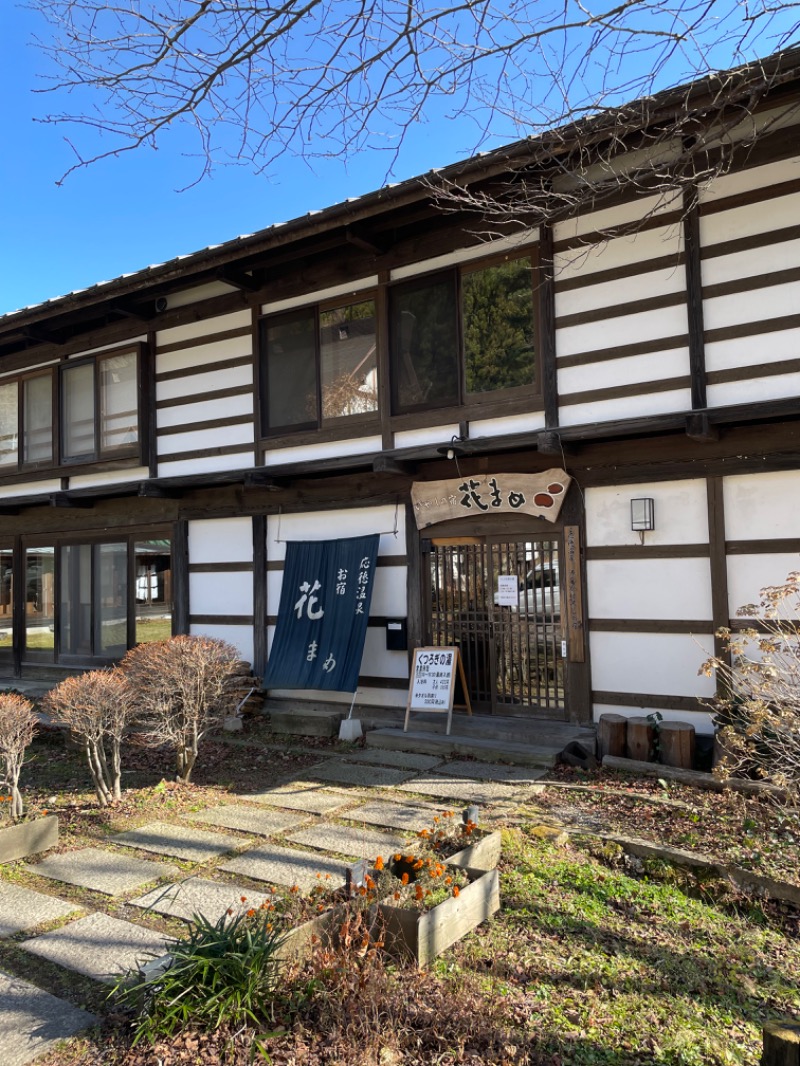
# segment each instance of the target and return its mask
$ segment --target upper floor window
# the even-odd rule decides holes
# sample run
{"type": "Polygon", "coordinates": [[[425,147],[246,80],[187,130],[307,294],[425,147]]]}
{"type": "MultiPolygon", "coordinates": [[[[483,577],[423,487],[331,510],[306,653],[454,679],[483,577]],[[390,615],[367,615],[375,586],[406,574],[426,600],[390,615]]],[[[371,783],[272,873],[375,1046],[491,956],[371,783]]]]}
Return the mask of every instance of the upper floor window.
{"type": "Polygon", "coordinates": [[[0,382],[0,472],[95,461],[138,453],[140,443],[139,380],[140,358],[138,348],[85,360],[63,362],[62,366],[0,382]]]}
{"type": "Polygon", "coordinates": [[[537,386],[534,332],[534,282],[532,257],[528,256],[429,275],[394,287],[390,294],[390,333],[394,412],[398,413],[470,402],[488,393],[537,386]]]}
{"type": "Polygon", "coordinates": [[[344,417],[371,415],[378,409],[375,303],[372,297],[358,301],[330,306],[305,308],[265,319],[261,326],[262,374],[262,410],[266,431],[312,429],[324,423],[344,417]]]}

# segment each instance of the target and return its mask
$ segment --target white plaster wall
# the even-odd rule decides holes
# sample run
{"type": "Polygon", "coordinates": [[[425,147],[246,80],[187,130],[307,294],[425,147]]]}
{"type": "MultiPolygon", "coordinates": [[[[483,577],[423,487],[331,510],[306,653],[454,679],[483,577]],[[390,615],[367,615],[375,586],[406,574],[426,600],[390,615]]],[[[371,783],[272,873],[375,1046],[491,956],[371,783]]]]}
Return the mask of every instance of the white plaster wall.
{"type": "Polygon", "coordinates": [[[415,276],[422,273],[428,272],[506,252],[513,254],[522,254],[526,247],[535,243],[538,238],[538,228],[523,230],[501,239],[483,241],[471,248],[463,249],[397,268],[391,271],[390,278],[394,281],[415,276]]]}
{"type": "Polygon", "coordinates": [[[588,277],[594,273],[640,262],[645,271],[650,260],[668,255],[677,255],[682,248],[681,227],[673,225],[647,230],[595,244],[559,252],[554,255],[554,273],[557,287],[559,281],[580,277],[588,277]]]}
{"type": "Polygon", "coordinates": [[[723,492],[726,540],[748,540],[786,538],[796,538],[800,536],[800,469],[728,476],[723,479],[723,492]]]}
{"type": "Polygon", "coordinates": [[[593,719],[596,724],[602,714],[619,714],[625,717],[645,717],[659,710],[665,720],[686,722],[694,726],[697,734],[713,735],[714,729],[711,712],[699,712],[685,711],[663,708],[638,708],[625,706],[593,704],[593,719]]]}
{"type": "MultiPolygon", "coordinates": [[[[156,414],[158,428],[192,424],[214,418],[230,418],[242,415],[253,418],[253,393],[220,398],[209,401],[204,399],[197,402],[167,408],[157,409],[156,414]]],[[[251,443],[254,432],[251,427],[251,443]]]]}
{"type": "Polygon", "coordinates": [[[397,507],[391,505],[312,512],[303,514],[269,515],[267,523],[267,560],[285,559],[287,540],[324,540],[380,533],[379,555],[403,555],[406,551],[405,526],[405,509],[402,504],[397,507]]]}
{"type": "Polygon", "coordinates": [[[705,478],[670,482],[638,483],[622,486],[590,487],[585,492],[587,546],[614,545],[639,545],[639,535],[630,529],[630,499],[648,497],[654,500],[656,529],[645,534],[647,545],[688,544],[703,544],[708,542],[707,493],[705,478]]]}
{"type": "Polygon", "coordinates": [[[158,475],[162,477],[217,472],[224,470],[237,470],[253,467],[253,453],[252,449],[228,455],[222,455],[196,459],[189,459],[170,462],[159,461],[158,475]]]}
{"type": "Polygon", "coordinates": [[[748,292],[737,293],[705,300],[703,304],[704,327],[707,331],[747,322],[759,322],[786,315],[796,312],[798,306],[796,281],[788,284],[767,286],[748,292]]]}
{"type": "Polygon", "coordinates": [[[800,239],[774,243],[734,254],[718,256],[704,259],[701,266],[703,285],[710,285],[733,281],[746,277],[757,277],[797,265],[800,260],[800,239]]]}
{"type": "Polygon", "coordinates": [[[268,467],[289,463],[321,460],[353,455],[371,454],[381,451],[382,440],[379,435],[347,440],[341,440],[301,446],[274,449],[265,452],[263,466],[268,467]]]}
{"type": "Polygon", "coordinates": [[[101,485],[120,484],[142,481],[149,477],[149,471],[147,467],[138,467],[131,470],[107,471],[81,475],[74,475],[69,478],[69,488],[74,489],[101,485]]]}
{"type": "Polygon", "coordinates": [[[756,204],[749,204],[700,218],[701,245],[705,246],[783,228],[798,216],[800,209],[800,192],[778,197],[756,204]]]}
{"type": "Polygon", "coordinates": [[[243,452],[249,449],[252,462],[254,439],[254,429],[252,420],[238,424],[233,424],[222,427],[192,431],[189,425],[186,432],[172,434],[158,438],[158,458],[167,460],[170,455],[179,454],[211,447],[241,444],[243,452]]]}
{"type": "Polygon", "coordinates": [[[707,406],[714,407],[752,403],[763,400],[784,399],[788,396],[796,396],[800,394],[800,373],[796,373],[751,379],[746,381],[711,384],[707,386],[707,406]]]}
{"type": "Polygon", "coordinates": [[[545,425],[545,418],[543,410],[529,413],[498,418],[470,420],[469,425],[469,437],[473,439],[507,435],[532,431],[543,429],[545,425]]]}
{"type": "Polygon", "coordinates": [[[612,387],[622,384],[642,383],[690,374],[688,348],[676,348],[648,354],[585,364],[576,367],[558,368],[558,394],[564,396],[589,389],[612,387]]]}
{"type": "MultiPolygon", "coordinates": [[[[394,434],[394,444],[395,448],[415,447],[430,444],[448,444],[454,435],[459,435],[459,425],[455,423],[450,425],[428,427],[419,429],[401,431],[394,434]]],[[[434,413],[430,417],[435,418],[434,413]]]]}
{"type": "Polygon", "coordinates": [[[8,485],[0,486],[0,499],[5,499],[23,496],[44,495],[61,490],[61,483],[60,479],[51,479],[25,483],[17,483],[13,485],[8,485]]]}
{"type": "Polygon", "coordinates": [[[189,563],[242,562],[253,562],[253,545],[252,522],[249,517],[233,517],[231,518],[190,520],[189,525],[189,563]]]}
{"type": "Polygon", "coordinates": [[[157,331],[156,338],[157,347],[164,346],[232,329],[250,326],[252,322],[251,313],[248,309],[198,321],[188,324],[164,329],[157,331]]]}
{"type": "Polygon", "coordinates": [[[778,363],[784,360],[797,358],[800,353],[800,328],[769,333],[759,337],[747,336],[734,338],[724,341],[706,343],[705,348],[707,370],[712,371],[742,367],[757,364],[778,363]]]}
{"type": "Polygon", "coordinates": [[[790,159],[732,172],[716,178],[699,189],[699,199],[701,203],[707,203],[742,193],[764,188],[777,183],[800,177],[800,159],[790,159]]]}
{"type": "Polygon", "coordinates": [[[237,649],[241,658],[249,663],[253,663],[254,655],[253,626],[239,626],[204,624],[202,625],[192,625],[189,632],[193,635],[203,635],[220,639],[229,643],[237,649]]]}
{"type": "Polygon", "coordinates": [[[571,405],[564,405],[560,407],[559,421],[562,426],[577,425],[682,411],[691,409],[691,394],[689,388],[672,391],[571,405]]]}
{"type": "Polygon", "coordinates": [[[587,564],[587,603],[591,618],[640,619],[660,619],[709,621],[712,617],[709,559],[704,558],[686,558],[682,559],[602,560],[590,560],[587,564]]]}
{"type": "Polygon", "coordinates": [[[626,223],[640,220],[650,215],[661,214],[671,210],[679,201],[680,193],[672,195],[657,195],[650,197],[639,197],[626,203],[602,210],[579,215],[554,225],[554,240],[559,241],[572,238],[626,223]]]}
{"type": "Polygon", "coordinates": [[[261,314],[272,314],[295,308],[313,304],[340,296],[345,297],[355,295],[363,290],[373,288],[378,284],[378,275],[373,275],[351,281],[347,283],[285,299],[266,303],[261,306],[261,314]]]}
{"type": "Polygon", "coordinates": [[[622,307],[636,300],[672,293],[684,293],[686,285],[685,268],[679,264],[655,271],[647,269],[647,264],[643,262],[641,271],[633,276],[560,292],[556,286],[555,305],[556,317],[617,306],[622,307]]]}
{"type": "Polygon", "coordinates": [[[760,600],[760,590],[765,587],[782,584],[790,572],[800,570],[800,553],[772,553],[755,555],[729,555],[727,561],[729,610],[731,618],[736,618],[738,609],[746,604],[758,604],[760,600]]]}
{"type": "Polygon", "coordinates": [[[686,334],[688,327],[686,304],[625,315],[623,307],[619,316],[596,322],[576,326],[560,327],[556,323],[556,351],[557,357],[610,348],[616,346],[686,334]]]}
{"type": "Polygon", "coordinates": [[[201,302],[237,291],[234,287],[222,282],[211,282],[209,283],[176,293],[172,293],[167,299],[169,309],[201,302]]]}
{"type": "Polygon", "coordinates": [[[647,693],[668,696],[711,697],[714,693],[714,679],[697,675],[702,662],[713,654],[713,635],[609,633],[597,632],[590,634],[593,691],[647,693]]]}
{"type": "Polygon", "coordinates": [[[156,400],[158,401],[200,396],[218,389],[253,385],[253,367],[249,365],[228,369],[222,376],[217,369],[184,378],[156,383],[156,400]]]}
{"type": "Polygon", "coordinates": [[[220,573],[189,573],[189,602],[191,615],[252,615],[254,610],[253,597],[253,572],[224,572],[220,573]]]}
{"type": "Polygon", "coordinates": [[[160,374],[199,367],[225,360],[252,355],[253,346],[251,335],[216,341],[189,349],[159,354],[156,358],[156,372],[160,374]]]}

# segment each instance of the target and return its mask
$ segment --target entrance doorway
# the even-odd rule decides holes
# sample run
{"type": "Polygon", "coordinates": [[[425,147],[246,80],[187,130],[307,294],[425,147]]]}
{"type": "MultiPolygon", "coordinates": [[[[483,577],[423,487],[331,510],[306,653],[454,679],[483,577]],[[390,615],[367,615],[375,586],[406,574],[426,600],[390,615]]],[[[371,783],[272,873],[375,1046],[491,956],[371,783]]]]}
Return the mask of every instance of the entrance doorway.
{"type": "Polygon", "coordinates": [[[422,566],[426,585],[425,602],[429,605],[427,643],[434,645],[454,645],[460,648],[473,707],[479,713],[566,719],[568,677],[561,606],[563,544],[561,532],[551,529],[541,533],[439,537],[426,541],[427,565],[422,566]]]}

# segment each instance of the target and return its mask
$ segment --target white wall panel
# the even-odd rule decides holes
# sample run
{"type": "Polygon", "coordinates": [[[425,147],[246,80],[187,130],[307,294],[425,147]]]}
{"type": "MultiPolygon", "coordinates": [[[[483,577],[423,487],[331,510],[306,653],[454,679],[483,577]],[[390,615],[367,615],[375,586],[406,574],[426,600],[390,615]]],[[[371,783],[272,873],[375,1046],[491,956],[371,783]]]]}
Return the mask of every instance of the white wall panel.
{"type": "Polygon", "coordinates": [[[682,303],[678,306],[628,314],[624,313],[606,320],[576,326],[556,327],[556,352],[558,357],[589,351],[613,348],[617,346],[685,334],[688,329],[686,305],[682,303]]]}
{"type": "Polygon", "coordinates": [[[590,560],[587,564],[587,608],[591,618],[696,620],[701,621],[711,620],[712,614],[709,559],[705,558],[665,559],[648,559],[590,560]]]}
{"type": "Polygon", "coordinates": [[[555,304],[556,317],[629,304],[636,300],[685,291],[686,285],[685,267],[677,264],[657,271],[648,271],[645,262],[640,272],[632,276],[560,292],[556,285],[555,304]]]}
{"type": "Polygon", "coordinates": [[[748,336],[705,344],[706,364],[708,371],[729,369],[752,365],[762,365],[797,358],[800,354],[800,329],[771,332],[761,337],[748,336]]]}
{"type": "Polygon", "coordinates": [[[691,391],[687,388],[679,390],[571,405],[561,405],[559,419],[560,425],[565,426],[639,417],[687,410],[691,408],[691,391]]]}
{"type": "Polygon", "coordinates": [[[738,253],[711,257],[703,260],[701,269],[703,284],[710,285],[734,281],[747,277],[755,277],[795,266],[800,262],[800,239],[770,244],[738,253]]]}
{"type": "Polygon", "coordinates": [[[800,159],[790,159],[732,172],[714,179],[700,188],[699,197],[701,203],[713,202],[725,197],[733,196],[758,189],[764,189],[771,185],[800,177],[800,159]]]}
{"type": "Polygon", "coordinates": [[[478,419],[469,423],[469,435],[471,439],[478,438],[500,436],[533,431],[543,429],[545,425],[545,418],[543,410],[529,413],[489,419],[478,419]]]}
{"type": "Polygon", "coordinates": [[[559,395],[564,396],[585,390],[618,386],[622,383],[645,383],[656,380],[682,376],[690,373],[688,348],[677,348],[648,354],[604,361],[557,369],[559,395]]]}
{"type": "Polygon", "coordinates": [[[298,307],[307,306],[321,301],[335,298],[339,296],[346,297],[354,295],[363,290],[376,287],[378,283],[378,275],[372,275],[346,283],[298,296],[263,304],[261,308],[261,314],[272,314],[298,307]]]}
{"type": "Polygon", "coordinates": [[[459,426],[456,424],[433,426],[420,429],[402,431],[394,433],[394,447],[399,448],[423,446],[427,444],[448,444],[454,435],[459,435],[459,426]]]}
{"type": "Polygon", "coordinates": [[[800,213],[800,193],[795,193],[756,204],[750,204],[706,216],[701,216],[700,221],[701,245],[706,246],[729,240],[750,236],[786,227],[800,213]]]}
{"type": "Polygon", "coordinates": [[[254,429],[252,421],[240,424],[228,425],[223,427],[172,434],[159,438],[157,443],[159,457],[165,459],[170,455],[207,448],[237,444],[242,444],[244,450],[249,446],[252,452],[254,441],[254,429]]]}
{"type": "Polygon", "coordinates": [[[189,632],[193,635],[203,635],[220,639],[229,643],[237,649],[242,659],[252,664],[254,657],[253,626],[239,626],[208,624],[201,625],[192,625],[189,632]]]}
{"type": "Polygon", "coordinates": [[[11,485],[6,485],[0,486],[0,499],[11,498],[22,496],[44,495],[61,490],[61,483],[60,479],[49,479],[27,483],[18,483],[11,485]]]}
{"type": "Polygon", "coordinates": [[[694,726],[697,734],[713,735],[714,731],[712,716],[711,712],[692,712],[663,708],[638,708],[627,706],[616,706],[600,704],[593,704],[593,719],[596,724],[602,714],[619,714],[625,717],[644,717],[659,710],[665,720],[682,722],[686,722],[694,726]]]}
{"type": "Polygon", "coordinates": [[[646,533],[646,544],[651,545],[680,544],[703,544],[708,542],[707,495],[705,478],[670,482],[639,483],[622,486],[591,487],[585,490],[586,524],[586,540],[588,546],[611,545],[639,545],[639,534],[630,530],[630,501],[634,498],[650,497],[654,499],[656,530],[646,533]]]}
{"type": "Polygon", "coordinates": [[[253,562],[253,545],[252,522],[249,516],[228,518],[191,520],[189,524],[189,563],[242,562],[253,562]]]}
{"type": "Polygon", "coordinates": [[[251,335],[247,335],[226,340],[218,341],[184,350],[157,355],[156,364],[156,372],[160,374],[193,368],[215,363],[220,361],[252,355],[253,344],[251,335]]]}
{"type": "Polygon", "coordinates": [[[247,365],[229,369],[222,375],[216,370],[184,378],[156,383],[156,400],[161,401],[201,395],[215,390],[253,385],[253,366],[247,365]]]}
{"type": "Polygon", "coordinates": [[[176,293],[171,293],[167,299],[168,307],[170,309],[212,299],[219,296],[226,295],[238,290],[223,282],[211,282],[209,283],[176,293]]]}
{"type": "Polygon", "coordinates": [[[270,467],[287,463],[329,459],[345,456],[369,454],[381,451],[382,441],[381,436],[369,436],[347,440],[341,440],[295,447],[280,448],[267,451],[264,456],[264,467],[270,467]]]}
{"type": "Polygon", "coordinates": [[[575,216],[553,226],[555,242],[568,239],[631,222],[637,222],[649,215],[661,214],[672,209],[679,201],[679,193],[671,196],[659,194],[651,197],[639,197],[620,205],[601,210],[575,216]]]}
{"type": "Polygon", "coordinates": [[[232,329],[250,326],[252,322],[251,311],[247,309],[197,321],[185,325],[159,330],[156,335],[156,341],[157,347],[164,346],[232,329]]]}
{"type": "Polygon", "coordinates": [[[742,381],[707,385],[707,406],[714,407],[750,403],[764,400],[784,399],[788,396],[796,396],[800,394],[800,373],[796,372],[790,374],[759,378],[742,381]]]}
{"type": "Polygon", "coordinates": [[[237,470],[253,467],[253,454],[252,450],[239,453],[195,459],[182,460],[171,462],[159,461],[158,475],[163,477],[216,472],[223,470],[237,470]]]}
{"type": "Polygon", "coordinates": [[[590,633],[593,690],[598,691],[697,697],[711,697],[714,693],[714,679],[697,675],[702,662],[713,654],[713,635],[696,636],[668,634],[604,633],[590,633]]]}
{"type": "Polygon", "coordinates": [[[776,285],[756,289],[750,292],[741,292],[705,300],[703,304],[704,327],[707,331],[743,323],[758,322],[795,313],[798,306],[796,281],[790,284],[776,285]]]}
{"type": "Polygon", "coordinates": [[[380,532],[379,555],[403,555],[406,551],[404,506],[385,505],[378,507],[370,507],[311,512],[303,514],[269,515],[267,522],[267,560],[285,559],[287,540],[322,540],[351,537],[380,532]],[[395,524],[398,529],[394,536],[395,524]]]}
{"type": "Polygon", "coordinates": [[[731,619],[736,618],[738,609],[748,604],[758,604],[761,598],[760,591],[764,587],[782,584],[790,572],[800,570],[800,553],[776,553],[753,555],[729,555],[727,561],[729,606],[731,619]]]}
{"type": "Polygon", "coordinates": [[[496,240],[484,241],[470,248],[460,249],[450,253],[396,268],[390,272],[391,282],[415,276],[422,273],[436,270],[506,252],[513,253],[523,253],[525,249],[538,239],[538,228],[533,228],[520,231],[509,236],[496,240]]]}
{"type": "Polygon", "coordinates": [[[253,417],[253,393],[224,397],[209,401],[204,399],[194,403],[171,407],[156,409],[157,428],[190,424],[211,419],[234,417],[241,415],[253,417]]]}
{"type": "Polygon", "coordinates": [[[673,224],[659,229],[647,230],[584,247],[575,248],[556,253],[554,257],[554,272],[557,287],[559,281],[580,277],[588,278],[594,273],[638,263],[646,270],[650,260],[668,255],[677,255],[683,246],[681,228],[673,224]]]}
{"type": "Polygon", "coordinates": [[[800,469],[727,476],[723,478],[723,492],[726,540],[751,540],[785,538],[797,538],[800,534],[800,469]]]}
{"type": "MultiPolygon", "coordinates": [[[[189,615],[253,615],[253,574],[249,572],[240,572],[210,573],[205,572],[189,574],[189,615]]],[[[224,544],[220,544],[220,549],[224,551],[224,544]]]]}
{"type": "Polygon", "coordinates": [[[123,484],[141,481],[149,478],[149,471],[147,467],[138,467],[132,470],[105,471],[81,475],[74,475],[69,478],[69,489],[75,489],[103,485],[123,484]]]}

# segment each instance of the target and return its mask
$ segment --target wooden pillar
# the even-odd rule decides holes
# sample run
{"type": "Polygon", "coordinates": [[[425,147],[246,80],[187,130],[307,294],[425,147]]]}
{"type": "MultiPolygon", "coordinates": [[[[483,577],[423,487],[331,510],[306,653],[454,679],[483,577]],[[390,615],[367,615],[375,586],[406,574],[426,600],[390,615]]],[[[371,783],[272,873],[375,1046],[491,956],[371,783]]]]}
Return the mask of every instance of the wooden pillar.
{"type": "Polygon", "coordinates": [[[659,729],[659,745],[660,761],[665,765],[687,769],[693,769],[695,749],[695,729],[692,724],[681,722],[663,722],[659,729]]]}
{"type": "Polygon", "coordinates": [[[267,629],[267,555],[266,532],[267,519],[265,515],[254,515],[252,520],[253,532],[253,568],[254,636],[253,671],[257,676],[263,675],[266,665],[267,629]]]}
{"type": "Polygon", "coordinates": [[[627,717],[617,714],[604,714],[599,717],[598,730],[598,736],[599,756],[601,760],[606,755],[625,757],[626,747],[627,717]]]}
{"type": "Polygon", "coordinates": [[[628,718],[627,723],[627,757],[633,759],[646,762],[653,761],[653,755],[655,747],[655,728],[653,722],[645,717],[637,716],[628,718]]]}
{"type": "Polygon", "coordinates": [[[761,1060],[761,1066],[800,1066],[800,1022],[792,1021],[772,1021],[767,1023],[763,1031],[763,1052],[761,1060]]]}

